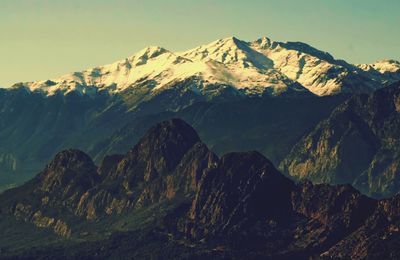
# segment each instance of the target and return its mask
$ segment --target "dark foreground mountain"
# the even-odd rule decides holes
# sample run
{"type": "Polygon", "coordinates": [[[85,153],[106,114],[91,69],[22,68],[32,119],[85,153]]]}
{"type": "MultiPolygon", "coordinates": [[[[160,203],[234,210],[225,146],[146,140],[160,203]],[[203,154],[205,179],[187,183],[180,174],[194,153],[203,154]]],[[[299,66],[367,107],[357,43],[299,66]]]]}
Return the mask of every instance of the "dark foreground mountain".
{"type": "Polygon", "coordinates": [[[293,176],[300,179],[309,179],[317,183],[323,182],[332,184],[349,183],[366,194],[376,197],[384,197],[391,196],[399,192],[400,188],[400,94],[400,82],[390,87],[382,89],[370,95],[358,95],[353,97],[337,107],[327,119],[318,124],[316,128],[298,142],[281,165],[283,170],[293,176]]]}
{"type": "Polygon", "coordinates": [[[149,130],[128,154],[106,156],[100,166],[96,167],[91,158],[80,150],[67,150],[59,153],[47,167],[32,180],[21,186],[7,191],[0,195],[0,226],[2,230],[0,237],[0,253],[2,258],[37,259],[71,258],[82,259],[103,258],[126,259],[201,259],[205,258],[250,259],[307,259],[311,258],[396,259],[400,256],[399,209],[400,197],[380,201],[368,198],[349,186],[312,185],[308,182],[296,184],[279,173],[270,161],[257,152],[230,153],[219,158],[204,145],[192,127],[177,118],[159,124],[149,130]]]}

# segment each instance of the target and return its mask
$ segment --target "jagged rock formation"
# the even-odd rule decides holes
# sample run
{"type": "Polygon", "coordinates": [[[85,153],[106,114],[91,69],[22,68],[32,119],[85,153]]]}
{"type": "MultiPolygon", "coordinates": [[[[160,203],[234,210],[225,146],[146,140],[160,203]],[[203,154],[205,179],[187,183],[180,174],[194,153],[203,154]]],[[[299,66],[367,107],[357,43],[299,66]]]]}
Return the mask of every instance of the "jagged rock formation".
{"type": "Polygon", "coordinates": [[[66,150],[56,155],[53,161],[49,164],[41,175],[39,175],[39,185],[34,190],[35,193],[40,193],[51,196],[54,201],[58,201],[68,199],[73,199],[82,195],[82,193],[91,188],[99,182],[99,176],[95,165],[90,157],[84,153],[78,150],[66,150]]]}
{"type": "MultiPolygon", "coordinates": [[[[71,215],[91,219],[95,219],[105,215],[120,214],[129,210],[138,209],[160,201],[181,196],[189,196],[195,192],[204,169],[210,167],[215,162],[216,157],[200,140],[196,132],[191,127],[181,120],[174,119],[164,122],[151,129],[147,133],[132,150],[125,155],[106,156],[98,170],[89,156],[78,150],[67,150],[59,153],[41,174],[25,185],[16,189],[22,193],[2,205],[3,210],[19,215],[24,211],[24,219],[37,223],[36,219],[48,211],[53,212],[55,208],[61,212],[65,211],[71,215]]],[[[3,196],[8,196],[16,190],[6,191],[3,196]]],[[[38,226],[46,226],[40,222],[38,226]]],[[[54,222],[52,219],[46,222],[54,222]]]]}
{"type": "Polygon", "coordinates": [[[400,190],[399,180],[400,172],[399,164],[400,116],[399,110],[400,87],[398,83],[390,87],[378,91],[370,95],[355,96],[336,108],[329,118],[323,121],[309,134],[302,138],[283,162],[280,167],[286,172],[299,179],[308,179],[317,183],[321,182],[334,184],[341,183],[350,183],[366,194],[377,197],[392,196],[400,190]]]}
{"type": "Polygon", "coordinates": [[[285,221],[290,215],[291,210],[290,199],[290,195],[294,185],[292,182],[279,173],[267,159],[257,152],[250,152],[248,153],[233,153],[223,156],[219,161],[218,166],[205,173],[202,178],[197,192],[189,212],[189,221],[186,232],[190,233],[193,237],[201,237],[212,234],[230,233],[236,230],[242,230],[260,219],[270,219],[278,222],[285,221]]]}
{"type": "Polygon", "coordinates": [[[182,120],[172,119],[161,123],[150,129],[134,148],[125,155],[106,156],[100,167],[96,167],[89,156],[78,150],[67,150],[59,153],[43,172],[26,184],[0,194],[0,225],[9,218],[30,223],[41,229],[48,229],[74,243],[60,241],[56,244],[47,243],[41,247],[20,249],[13,251],[9,249],[2,255],[10,257],[39,257],[77,258],[118,256],[124,258],[151,256],[155,257],[184,258],[189,256],[202,259],[206,257],[238,259],[257,259],[261,257],[269,259],[317,259],[321,258],[364,259],[380,257],[396,259],[400,242],[400,224],[399,197],[378,201],[362,195],[349,185],[330,186],[325,184],[314,185],[310,182],[296,184],[279,173],[270,161],[257,152],[231,153],[218,158],[201,142],[196,132],[182,120]],[[127,227],[122,233],[120,224],[126,225],[143,217],[155,219],[134,231],[127,227]],[[96,231],[95,236],[89,236],[93,226],[96,231]]]}
{"type": "Polygon", "coordinates": [[[97,215],[119,213],[131,209],[138,209],[166,199],[172,199],[176,196],[184,196],[189,195],[195,191],[202,172],[206,168],[213,164],[215,157],[201,142],[196,132],[188,125],[182,121],[174,119],[160,124],[150,130],[133,149],[124,156],[117,158],[106,158],[100,167],[102,174],[102,184],[88,191],[82,196],[76,209],[76,213],[94,219],[97,215]],[[103,174],[105,168],[109,168],[111,170],[103,174]],[[109,161],[115,159],[113,167],[109,161]]]}
{"type": "Polygon", "coordinates": [[[400,241],[400,227],[398,207],[400,202],[398,196],[392,197],[394,198],[383,200],[378,202],[375,210],[365,222],[365,224],[361,226],[345,238],[337,243],[328,250],[321,254],[321,259],[397,259],[400,255],[399,247],[400,241]]]}
{"type": "Polygon", "coordinates": [[[292,195],[292,206],[295,211],[309,218],[315,219],[334,230],[336,229],[342,232],[349,233],[359,227],[372,213],[376,206],[376,202],[374,200],[360,194],[359,192],[349,185],[335,186],[333,187],[325,184],[317,185],[312,185],[311,182],[306,182],[299,185],[297,190],[292,195]]]}

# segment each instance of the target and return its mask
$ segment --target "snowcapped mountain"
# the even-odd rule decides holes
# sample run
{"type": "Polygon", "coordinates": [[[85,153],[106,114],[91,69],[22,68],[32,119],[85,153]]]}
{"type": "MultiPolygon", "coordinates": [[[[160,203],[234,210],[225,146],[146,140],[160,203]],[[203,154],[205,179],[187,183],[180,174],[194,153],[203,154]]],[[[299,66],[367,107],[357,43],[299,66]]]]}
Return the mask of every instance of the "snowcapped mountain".
{"type": "Polygon", "coordinates": [[[383,60],[379,61],[375,62],[377,63],[369,64],[361,64],[357,66],[366,71],[368,71],[375,70],[381,73],[399,73],[400,71],[400,63],[399,61],[391,60],[383,60]]]}
{"type": "Polygon", "coordinates": [[[379,88],[383,85],[400,79],[400,66],[398,61],[384,61],[373,64],[353,65],[341,60],[336,60],[328,53],[320,51],[306,44],[298,42],[276,42],[265,37],[252,42],[246,42],[233,37],[229,37],[183,52],[172,52],[160,47],[148,47],[125,59],[111,64],[69,74],[50,80],[15,84],[15,87],[25,87],[32,91],[38,91],[48,95],[53,95],[58,92],[65,93],[76,91],[82,94],[91,95],[100,91],[107,91],[112,94],[129,92],[144,86],[148,87],[150,95],[172,88],[178,83],[189,79],[195,79],[195,83],[189,85],[192,92],[202,95],[208,95],[207,86],[231,87],[240,94],[251,95],[261,95],[268,94],[277,95],[290,91],[304,93],[311,92],[320,96],[330,95],[340,93],[350,93],[369,92],[379,88]]]}
{"type": "Polygon", "coordinates": [[[356,66],[367,72],[372,76],[377,78],[379,80],[384,82],[388,82],[399,81],[400,79],[400,63],[399,61],[391,60],[383,60],[379,61],[375,62],[377,63],[369,64],[360,64],[356,66]]]}

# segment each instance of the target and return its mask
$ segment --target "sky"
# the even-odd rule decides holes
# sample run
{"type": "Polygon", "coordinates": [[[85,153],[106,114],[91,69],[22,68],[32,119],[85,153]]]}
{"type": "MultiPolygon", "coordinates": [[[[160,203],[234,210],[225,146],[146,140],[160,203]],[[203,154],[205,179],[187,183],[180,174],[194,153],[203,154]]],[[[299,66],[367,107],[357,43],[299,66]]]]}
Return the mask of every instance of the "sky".
{"type": "Polygon", "coordinates": [[[337,58],[346,60],[353,63],[371,63],[377,60],[392,58],[400,61],[400,0],[200,0],[35,0],[0,0],[0,86],[7,87],[18,82],[41,80],[53,78],[67,73],[114,62],[129,56],[147,46],[161,46],[172,51],[181,51],[222,38],[234,36],[242,40],[251,41],[266,36],[277,41],[300,41],[305,42],[321,50],[327,51],[337,58]]]}

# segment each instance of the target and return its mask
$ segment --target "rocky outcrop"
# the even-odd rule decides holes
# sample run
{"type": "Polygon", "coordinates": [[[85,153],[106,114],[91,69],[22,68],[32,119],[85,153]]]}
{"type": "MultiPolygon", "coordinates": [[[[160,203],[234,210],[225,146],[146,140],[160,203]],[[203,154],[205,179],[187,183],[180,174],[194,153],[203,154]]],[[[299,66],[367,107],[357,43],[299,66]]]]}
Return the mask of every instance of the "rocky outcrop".
{"type": "Polygon", "coordinates": [[[400,252],[399,248],[400,244],[400,234],[399,207],[400,203],[398,195],[390,199],[379,201],[375,209],[362,226],[346,237],[335,244],[327,250],[319,255],[321,259],[398,259],[400,256],[400,252]]]}
{"type": "Polygon", "coordinates": [[[293,210],[308,218],[315,219],[324,225],[338,232],[350,233],[364,223],[368,217],[372,214],[377,205],[376,201],[361,194],[359,192],[349,185],[330,186],[325,184],[315,185],[311,184],[311,182],[306,182],[298,185],[296,190],[292,195],[292,202],[293,210]]]}
{"type": "Polygon", "coordinates": [[[400,96],[400,87],[399,83],[368,95],[355,96],[338,107],[329,118],[323,121],[309,134],[303,137],[294,147],[290,153],[280,166],[283,171],[298,179],[308,179],[316,183],[325,183],[336,184],[349,183],[366,194],[375,197],[384,197],[396,194],[400,189],[399,181],[400,171],[398,160],[400,153],[399,147],[400,133],[400,115],[398,111],[398,100],[400,96]]]}
{"type": "Polygon", "coordinates": [[[251,225],[260,220],[266,221],[268,220],[285,221],[291,216],[290,194],[294,187],[293,183],[278,172],[268,160],[260,154],[256,152],[250,152],[248,153],[233,153],[223,156],[220,160],[217,166],[210,169],[203,175],[197,192],[188,215],[189,221],[186,228],[186,232],[197,238],[207,235],[215,234],[228,233],[241,230],[245,227],[251,225]]]}
{"type": "Polygon", "coordinates": [[[61,236],[66,238],[70,237],[71,233],[71,229],[65,221],[60,218],[47,216],[43,214],[41,210],[37,210],[31,205],[20,203],[18,203],[13,210],[13,214],[17,220],[20,220],[33,223],[36,227],[41,228],[50,228],[57,234],[61,236]]]}
{"type": "Polygon", "coordinates": [[[38,176],[40,184],[34,189],[34,193],[38,193],[49,196],[55,201],[72,200],[72,203],[86,191],[98,184],[100,178],[97,172],[97,168],[90,157],[84,153],[78,150],[67,150],[57,154],[53,160],[39,176],[38,176]]]}
{"type": "Polygon", "coordinates": [[[43,216],[40,210],[36,212],[35,212],[33,216],[32,217],[32,221],[37,227],[42,228],[52,228],[55,233],[63,237],[68,238],[71,236],[71,230],[69,226],[62,220],[60,219],[56,219],[52,217],[43,216]]]}

